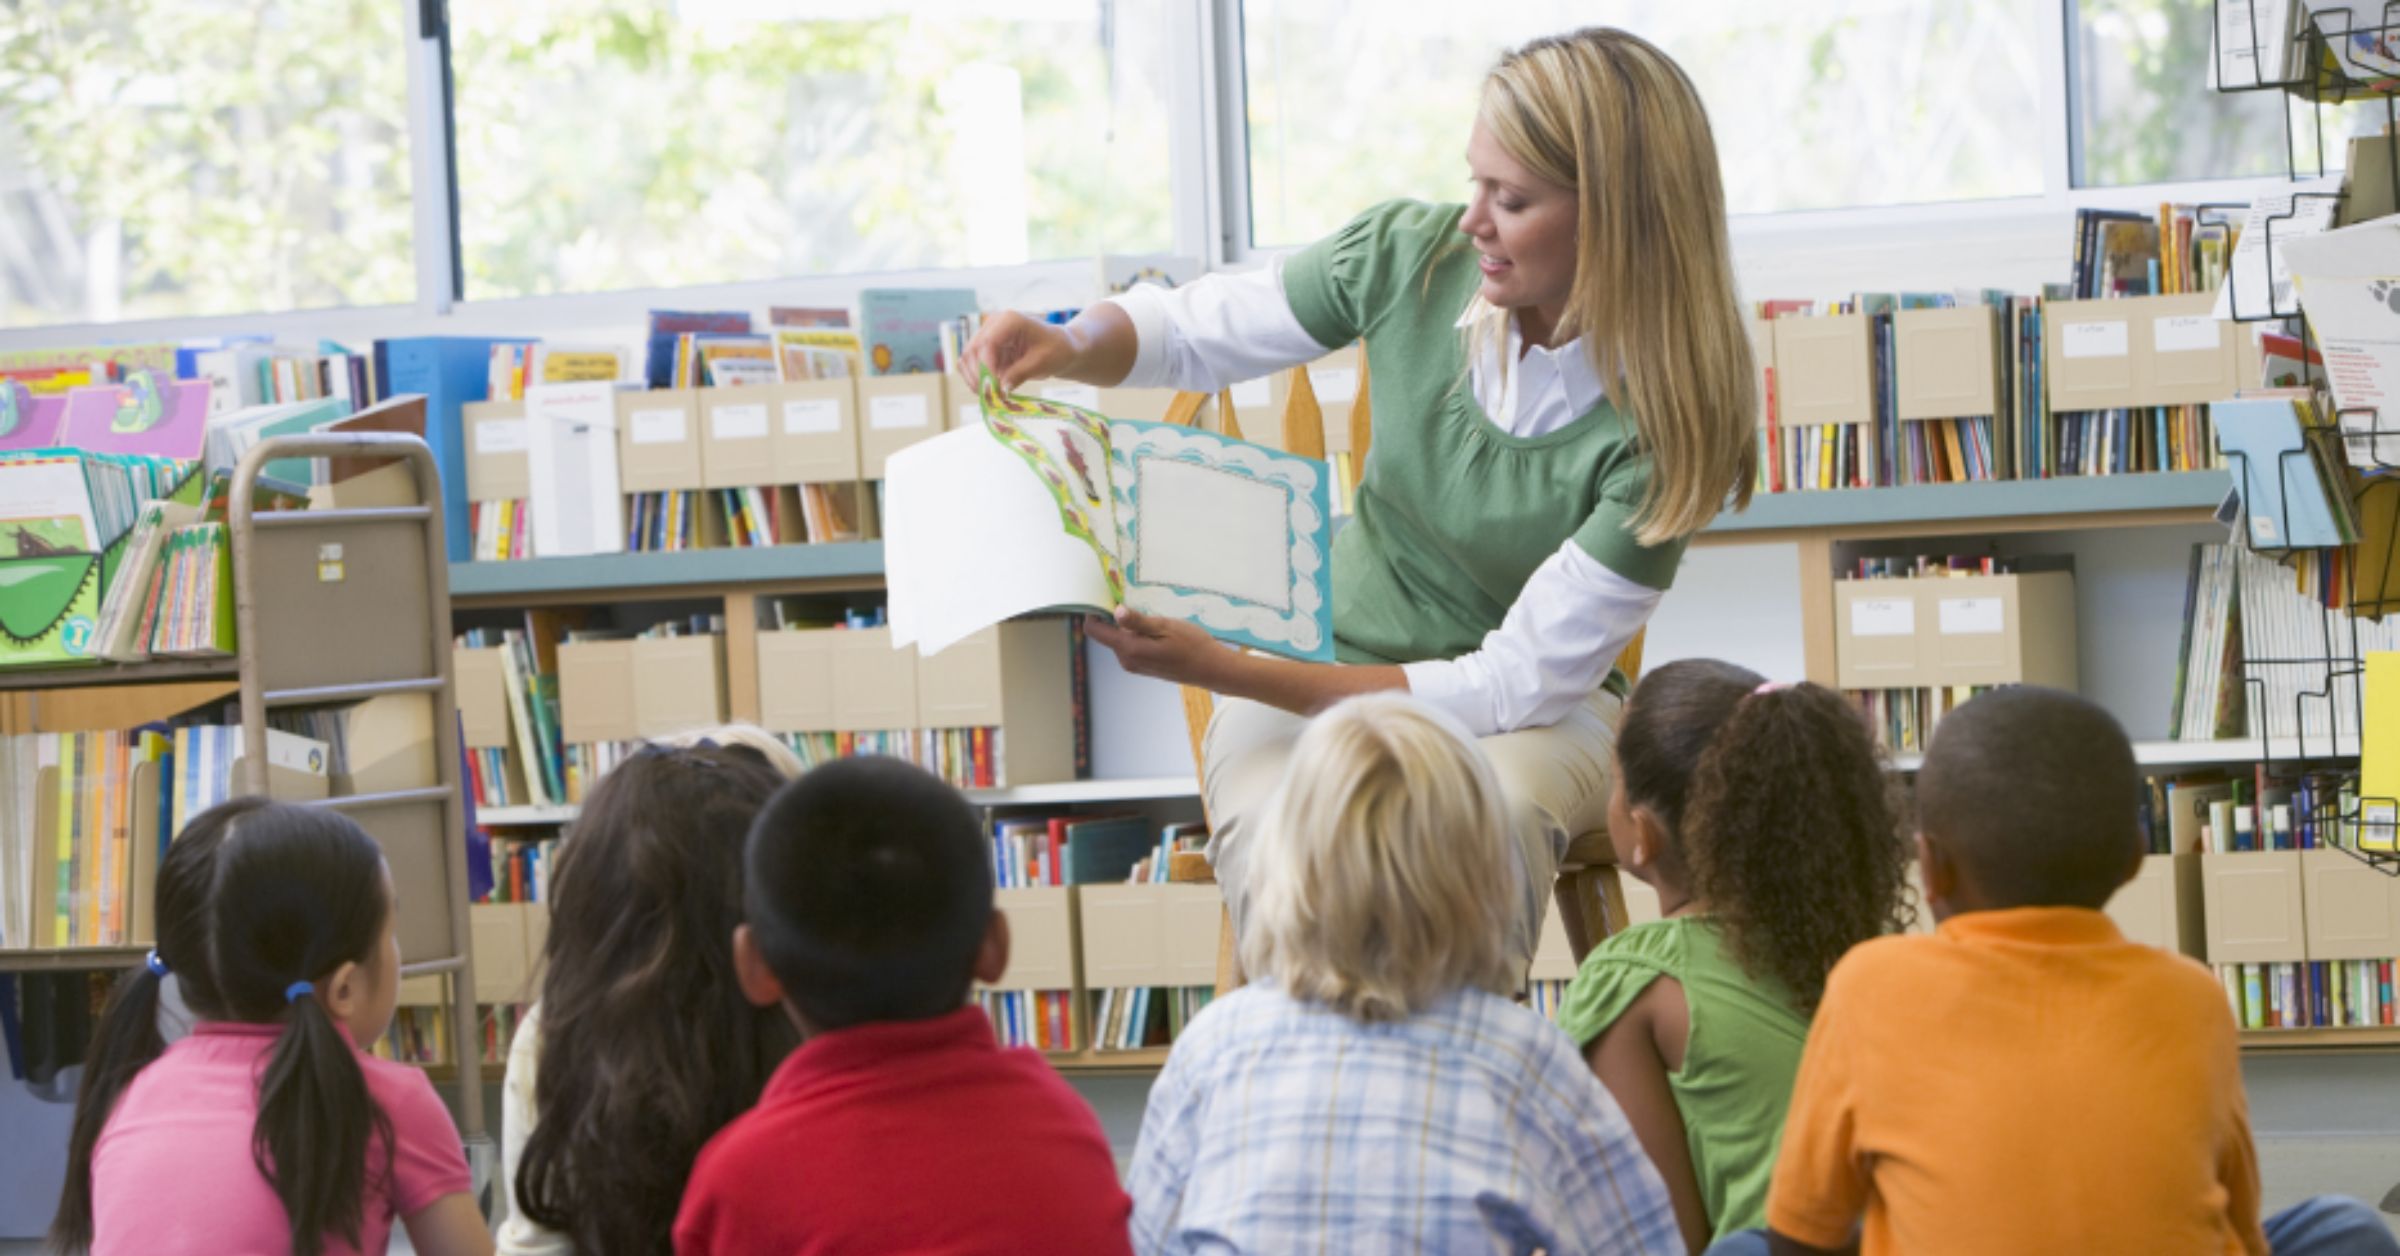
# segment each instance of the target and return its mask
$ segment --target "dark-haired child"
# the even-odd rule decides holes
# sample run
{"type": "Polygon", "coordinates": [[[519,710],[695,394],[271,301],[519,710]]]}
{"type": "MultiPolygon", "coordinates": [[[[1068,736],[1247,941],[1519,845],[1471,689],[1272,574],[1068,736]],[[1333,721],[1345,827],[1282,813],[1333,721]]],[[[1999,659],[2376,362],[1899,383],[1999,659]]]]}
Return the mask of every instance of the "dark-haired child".
{"type": "Polygon", "coordinates": [[[2247,1120],[2234,1023],[2218,982],[2191,960],[2124,940],[2101,908],[2139,866],[2138,772],[2126,736],[2107,713],[2074,695],[2024,686],[1980,696],[1943,720],[1918,778],[1919,848],[1927,900],[1940,924],[1936,935],[1881,938],[1858,946],[1834,968],[1806,1045],[1769,1198],[1770,1240],[1745,1235],[1728,1249],[1886,1253],[2167,1252],[2400,1253],[2376,1215],[2350,1200],[2316,1199],[2260,1223],[2258,1170],[2247,1120]]]}
{"type": "Polygon", "coordinates": [[[537,1000],[512,1039],[501,1110],[503,1166],[516,1206],[498,1229],[501,1256],[604,1256],[665,1250],[691,1166],[707,1140],[756,1101],[768,1077],[797,1044],[798,1034],[778,1009],[752,1007],[735,976],[729,938],[741,915],[742,846],[750,825],[787,777],[745,729],[720,727],[684,746],[653,745],[628,758],[598,781],[561,848],[549,887],[550,913],[537,1000]]]}
{"type": "Polygon", "coordinates": [[[771,1078],[756,1108],[732,1123],[700,1154],[675,1227],[675,1249],[686,1256],[742,1252],[788,1256],[835,1252],[1126,1253],[1129,1207],[1103,1133],[1089,1108],[1032,1050],[999,1048],[983,1011],[966,1003],[973,979],[998,980],[1007,966],[1008,933],[994,902],[988,850],[973,813],[957,791],[898,759],[871,757],[833,762],[810,771],[778,794],[752,827],[746,850],[746,922],[734,935],[735,964],[753,1003],[785,1010],[807,1037],[771,1078]]]}
{"type": "Polygon", "coordinates": [[[1856,710],[1837,694],[1814,685],[1779,686],[1730,663],[1690,659],[1646,674],[1629,702],[1618,735],[1608,830],[1620,870],[1655,887],[1665,918],[1608,937],[1587,956],[1564,999],[1559,1021],[1621,1106],[1669,1190],[1685,1242],[1696,1251],[1716,1235],[1761,1226],[1785,1108],[1812,1012],[1831,966],[1847,949],[1897,923],[1907,858],[1874,744],[1856,710]]]}
{"type": "Polygon", "coordinates": [[[491,1240],[473,1201],[460,1139],[441,1100],[422,1071],[369,1057],[356,1048],[385,1031],[397,1000],[399,965],[393,892],[380,850],[354,823],[334,811],[241,799],[202,812],[169,847],[156,886],[159,948],[118,986],[96,1037],[79,1100],[67,1184],[52,1238],[61,1249],[149,1256],[232,1252],[381,1253],[395,1218],[404,1222],[414,1249],[429,1256],[491,1252],[491,1240]],[[159,983],[172,970],[198,1023],[190,1036],[162,1050],[156,1028],[159,983]]]}

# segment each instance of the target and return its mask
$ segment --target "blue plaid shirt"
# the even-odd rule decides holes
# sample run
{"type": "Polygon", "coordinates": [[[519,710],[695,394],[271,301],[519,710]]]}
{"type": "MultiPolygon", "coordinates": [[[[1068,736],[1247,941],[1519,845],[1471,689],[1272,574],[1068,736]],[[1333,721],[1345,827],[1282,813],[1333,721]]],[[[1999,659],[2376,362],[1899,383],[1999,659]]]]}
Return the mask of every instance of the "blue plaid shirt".
{"type": "Polygon", "coordinates": [[[1133,1237],[1138,1253],[1241,1252],[1291,1256],[1302,1253],[1681,1253],[1684,1249],[1666,1191],[1619,1108],[1561,1032],[1531,1010],[1478,990],[1456,993],[1402,1024],[1366,1024],[1259,983],[1214,1002],[1188,1026],[1152,1091],[1127,1185],[1134,1200],[1133,1237]]]}

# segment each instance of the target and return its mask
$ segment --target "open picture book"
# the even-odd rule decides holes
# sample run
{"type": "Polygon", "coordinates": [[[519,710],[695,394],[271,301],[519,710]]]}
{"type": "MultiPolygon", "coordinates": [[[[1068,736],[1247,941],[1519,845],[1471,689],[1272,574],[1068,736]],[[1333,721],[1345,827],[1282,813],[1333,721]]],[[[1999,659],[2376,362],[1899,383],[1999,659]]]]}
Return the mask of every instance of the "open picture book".
{"type": "Polygon", "coordinates": [[[1197,625],[1225,642],[1306,660],[1331,661],[1329,476],[1325,463],[1189,427],[1110,418],[1061,402],[1005,394],[986,376],[981,421],[895,452],[887,464],[883,517],[890,620],[895,645],[915,644],[928,655],[1003,619],[1040,611],[1076,610],[1107,614],[1120,606],[1197,625]]]}

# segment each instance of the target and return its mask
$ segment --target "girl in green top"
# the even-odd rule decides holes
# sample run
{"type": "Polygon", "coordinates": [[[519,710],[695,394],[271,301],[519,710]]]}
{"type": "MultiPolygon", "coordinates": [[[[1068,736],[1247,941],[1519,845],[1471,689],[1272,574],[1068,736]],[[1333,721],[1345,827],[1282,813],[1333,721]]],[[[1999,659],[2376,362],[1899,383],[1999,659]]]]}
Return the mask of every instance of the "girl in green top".
{"type": "Polygon", "coordinates": [[[1239,927],[1252,829],[1307,716],[1354,692],[1402,689],[1450,712],[1477,735],[1500,780],[1522,853],[1513,943],[1528,956],[1554,870],[1570,840],[1600,831],[1621,685],[1610,669],[1670,583],[1685,541],[1729,501],[1746,502],[1754,467],[1757,379],[1734,290],[1718,161],[1705,114],[1690,80],[1658,48],[1619,30],[1593,28],[1538,40],[1505,56],[1486,80],[1466,149],[1471,198],[1464,206],[1395,202],[1370,209],[1331,237],[1253,273],[1211,275],[1170,293],[1146,286],[1092,307],[1063,329],[1005,313],[987,319],[958,364],[970,380],[986,367],[1009,389],[1051,375],[1104,386],[1167,386],[1210,393],[1364,340],[1374,424],[1351,523],[1336,539],[1331,570],[1338,663],[1312,664],[1221,650],[1199,628],[1128,612],[1091,630],[1132,671],[1220,693],[1203,756],[1214,862],[1239,927]]]}
{"type": "Polygon", "coordinates": [[[1865,723],[1845,699],[1817,685],[1774,686],[1746,669],[1709,659],[1671,663],[1645,676],[1629,701],[1620,733],[1608,831],[1620,869],[1654,886],[1665,918],[1612,935],[1587,955],[1563,1001],[1558,1019],[1620,1104],[1668,1188],[1685,1240],[1696,1253],[1717,1236],[1764,1226],[1769,1180],[1810,1016],[1833,964],[1851,945],[1907,923],[1902,891],[1908,856],[1889,799],[1887,780],[1865,723]]]}

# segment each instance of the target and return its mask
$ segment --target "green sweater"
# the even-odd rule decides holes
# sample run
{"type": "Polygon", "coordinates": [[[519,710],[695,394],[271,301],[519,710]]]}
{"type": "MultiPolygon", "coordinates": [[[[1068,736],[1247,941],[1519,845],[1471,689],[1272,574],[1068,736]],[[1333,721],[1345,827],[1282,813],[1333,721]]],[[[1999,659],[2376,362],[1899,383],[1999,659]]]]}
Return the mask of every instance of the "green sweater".
{"type": "Polygon", "coordinates": [[[1456,229],[1464,208],[1395,201],[1376,207],[1289,260],[1282,275],[1287,299],[1300,323],[1318,343],[1334,348],[1364,337],[1374,419],[1373,440],[1356,491],[1354,520],[1335,538],[1332,579],[1338,659],[1355,663],[1401,663],[1452,658],[1473,651],[1503,618],[1534,570],[1570,537],[1611,571],[1651,588],[1667,589],[1682,555],[1681,541],[1644,548],[1633,539],[1631,523],[1651,470],[1631,419],[1606,400],[1557,431],[1534,437],[1511,436],[1489,420],[1474,397],[1459,318],[1481,282],[1474,250],[1456,229]]]}
{"type": "Polygon", "coordinates": [[[1580,1046],[1589,1046],[1658,977],[1672,977],[1681,984],[1688,1012],[1688,1034],[1681,1068],[1669,1074],[1669,1086],[1684,1125],[1696,1179],[1715,1238],[1765,1226],[1768,1188],[1809,1022],[1778,982],[1751,977],[1730,958],[1711,919],[1687,915],[1640,925],[1605,939],[1587,955],[1562,1000],[1557,1023],[1580,1046]]]}

